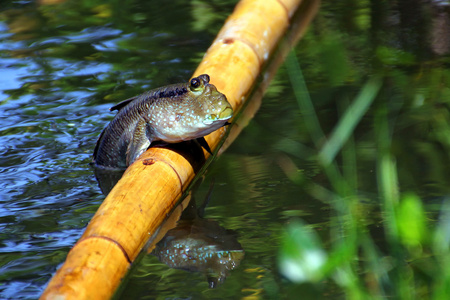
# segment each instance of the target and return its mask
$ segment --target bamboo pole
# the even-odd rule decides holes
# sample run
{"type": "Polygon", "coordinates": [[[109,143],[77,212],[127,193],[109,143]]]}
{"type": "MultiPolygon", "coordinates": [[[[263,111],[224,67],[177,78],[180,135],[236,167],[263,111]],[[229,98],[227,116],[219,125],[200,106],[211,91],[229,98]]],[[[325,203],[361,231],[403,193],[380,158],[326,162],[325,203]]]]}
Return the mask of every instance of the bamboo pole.
{"type": "MultiPolygon", "coordinates": [[[[50,281],[40,299],[109,299],[114,293],[128,269],[148,240],[157,230],[166,217],[172,210],[195,176],[196,171],[188,158],[169,149],[154,147],[145,152],[137,161],[130,166],[99,208],[80,239],[70,251],[65,262],[50,281]]],[[[241,0],[228,19],[204,57],[193,76],[205,73],[209,74],[212,82],[228,99],[235,111],[239,111],[243,105],[244,100],[254,84],[262,67],[287,29],[292,15],[300,4],[302,0],[241,0]]],[[[226,129],[222,128],[207,136],[207,141],[213,151],[219,146],[226,129]]]]}

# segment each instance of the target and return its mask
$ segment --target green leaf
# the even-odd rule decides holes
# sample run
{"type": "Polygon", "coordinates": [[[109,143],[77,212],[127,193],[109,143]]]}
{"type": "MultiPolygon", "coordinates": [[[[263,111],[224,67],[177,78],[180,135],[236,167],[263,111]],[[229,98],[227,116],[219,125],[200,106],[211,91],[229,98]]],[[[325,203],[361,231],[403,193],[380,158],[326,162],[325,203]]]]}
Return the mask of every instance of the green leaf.
{"type": "Polygon", "coordinates": [[[419,246],[426,242],[426,235],[427,231],[426,226],[426,221],[423,206],[421,200],[417,195],[413,194],[405,194],[402,198],[400,202],[396,211],[397,222],[398,226],[398,235],[402,243],[407,246],[419,246]]]}
{"type": "Polygon", "coordinates": [[[323,278],[322,267],[326,264],[327,256],[323,248],[317,235],[314,231],[299,221],[296,221],[289,224],[282,242],[282,245],[279,257],[279,266],[280,272],[290,280],[294,282],[315,282],[323,278]]]}
{"type": "Polygon", "coordinates": [[[380,60],[382,64],[387,65],[412,65],[416,63],[416,59],[414,55],[410,53],[394,48],[383,46],[379,46],[376,50],[376,54],[378,59],[380,60]]]}

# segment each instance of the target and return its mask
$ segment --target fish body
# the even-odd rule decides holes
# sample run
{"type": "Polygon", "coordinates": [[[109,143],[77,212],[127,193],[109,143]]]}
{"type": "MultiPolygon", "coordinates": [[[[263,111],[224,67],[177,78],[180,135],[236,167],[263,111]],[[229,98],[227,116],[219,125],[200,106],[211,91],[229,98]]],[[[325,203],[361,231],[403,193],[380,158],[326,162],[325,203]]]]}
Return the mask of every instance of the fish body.
{"type": "Polygon", "coordinates": [[[225,125],[233,115],[233,110],[225,95],[219,92],[214,85],[209,83],[210,79],[206,73],[190,80],[190,82],[170,85],[149,91],[121,102],[110,109],[119,111],[101,134],[94,151],[93,161],[96,166],[115,169],[125,168],[135,161],[155,141],[163,141],[169,143],[175,143],[203,137],[225,125]]]}

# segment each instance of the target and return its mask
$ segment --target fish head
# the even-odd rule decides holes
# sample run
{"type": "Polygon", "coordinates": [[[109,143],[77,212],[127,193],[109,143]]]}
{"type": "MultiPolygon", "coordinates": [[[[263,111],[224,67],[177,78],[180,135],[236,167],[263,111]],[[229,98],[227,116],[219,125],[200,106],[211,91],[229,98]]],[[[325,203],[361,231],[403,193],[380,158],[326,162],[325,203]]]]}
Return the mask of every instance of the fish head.
{"type": "Polygon", "coordinates": [[[184,141],[199,138],[207,135],[225,125],[229,119],[233,116],[233,109],[225,95],[218,91],[214,85],[209,83],[210,79],[209,75],[203,74],[178,87],[178,90],[186,91],[167,100],[169,101],[162,101],[155,105],[155,111],[150,115],[154,117],[152,133],[154,140],[162,140],[171,143],[184,141]]]}
{"type": "Polygon", "coordinates": [[[191,103],[192,107],[192,111],[196,117],[192,125],[205,132],[210,133],[225,125],[229,119],[233,116],[233,109],[231,105],[224,94],[218,91],[214,85],[209,83],[210,79],[209,75],[205,74],[191,79],[189,86],[190,91],[194,96],[191,103]]]}

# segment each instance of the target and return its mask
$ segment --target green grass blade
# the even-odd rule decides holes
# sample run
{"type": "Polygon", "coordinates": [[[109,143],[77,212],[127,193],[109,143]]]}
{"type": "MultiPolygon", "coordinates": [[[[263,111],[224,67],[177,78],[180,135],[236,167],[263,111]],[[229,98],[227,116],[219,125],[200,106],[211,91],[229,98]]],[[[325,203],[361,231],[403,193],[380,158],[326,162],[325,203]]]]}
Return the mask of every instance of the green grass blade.
{"type": "Polygon", "coordinates": [[[321,127],[312,102],[299,64],[294,52],[291,52],[286,59],[286,66],[287,70],[293,89],[294,93],[300,109],[305,120],[305,124],[312,137],[313,141],[318,149],[321,142],[325,136],[323,132],[321,127]]]}
{"type": "Polygon", "coordinates": [[[354,102],[347,110],[336,126],[332,133],[330,138],[319,153],[319,160],[325,165],[329,165],[334,159],[336,155],[341,149],[352,133],[359,122],[367,111],[377,95],[382,85],[382,79],[378,76],[373,76],[364,86],[356,98],[354,102]]]}

